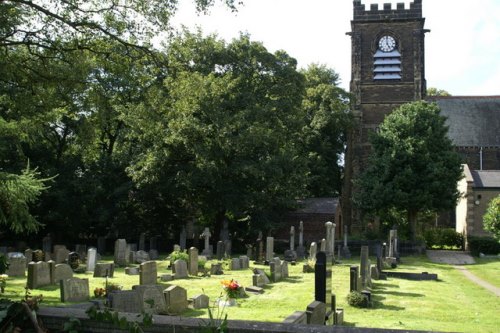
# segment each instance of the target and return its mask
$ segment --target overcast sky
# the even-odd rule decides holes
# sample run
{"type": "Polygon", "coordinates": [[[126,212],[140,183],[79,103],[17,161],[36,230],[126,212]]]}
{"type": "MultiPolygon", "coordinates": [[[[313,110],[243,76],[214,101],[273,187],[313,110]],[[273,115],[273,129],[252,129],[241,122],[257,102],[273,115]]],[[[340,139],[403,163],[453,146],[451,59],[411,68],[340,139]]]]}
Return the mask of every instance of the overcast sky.
{"type": "MultiPolygon", "coordinates": [[[[351,30],[350,23],[353,15],[352,0],[243,0],[244,4],[236,14],[220,6],[213,8],[208,15],[197,15],[194,8],[189,0],[181,0],[180,9],[174,20],[174,25],[178,26],[182,24],[190,28],[201,27],[205,34],[214,33],[228,41],[238,36],[240,32],[248,32],[253,40],[261,41],[269,51],[284,50],[298,61],[299,67],[306,67],[311,63],[325,64],[340,74],[342,87],[348,89],[350,79],[351,53],[350,37],[344,34],[351,30]]],[[[425,28],[432,31],[426,34],[426,77],[428,86],[446,90],[453,95],[500,95],[500,0],[423,0],[423,15],[426,19],[425,28]]],[[[397,2],[404,2],[408,8],[409,0],[363,0],[368,9],[370,3],[392,2],[394,7],[397,2]]]]}

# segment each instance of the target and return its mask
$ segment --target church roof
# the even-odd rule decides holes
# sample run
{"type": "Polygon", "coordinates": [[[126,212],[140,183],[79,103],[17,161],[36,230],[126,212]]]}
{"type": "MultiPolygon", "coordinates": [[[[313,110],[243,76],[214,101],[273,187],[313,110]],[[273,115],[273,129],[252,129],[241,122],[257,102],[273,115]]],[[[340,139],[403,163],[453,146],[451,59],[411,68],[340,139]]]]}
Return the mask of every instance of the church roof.
{"type": "Polygon", "coordinates": [[[471,171],[474,182],[474,187],[491,188],[500,188],[500,170],[475,170],[471,171]]]}
{"type": "Polygon", "coordinates": [[[462,147],[500,147],[500,96],[432,96],[427,100],[436,102],[441,110],[441,114],[447,118],[446,122],[449,127],[448,135],[455,146],[462,147]]]}

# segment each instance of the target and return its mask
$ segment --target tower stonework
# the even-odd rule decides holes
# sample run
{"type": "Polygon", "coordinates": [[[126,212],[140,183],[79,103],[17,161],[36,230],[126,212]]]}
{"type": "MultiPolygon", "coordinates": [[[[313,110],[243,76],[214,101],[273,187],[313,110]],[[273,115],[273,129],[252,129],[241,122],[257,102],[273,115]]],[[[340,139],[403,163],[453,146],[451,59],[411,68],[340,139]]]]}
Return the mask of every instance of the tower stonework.
{"type": "Polygon", "coordinates": [[[353,182],[366,167],[371,149],[369,141],[369,133],[377,130],[387,114],[402,104],[425,98],[426,86],[424,71],[424,34],[429,31],[424,29],[425,20],[422,16],[422,0],[414,0],[407,9],[404,3],[385,3],[381,9],[377,4],[371,4],[368,8],[358,0],[353,0],[353,19],[351,23],[352,31],[347,33],[351,37],[352,47],[352,62],[350,88],[353,99],[351,108],[357,124],[348,136],[348,146],[345,161],[345,181],[342,199],[343,219],[345,225],[355,233],[359,231],[361,226],[360,215],[352,203],[352,196],[356,189],[353,182]]]}

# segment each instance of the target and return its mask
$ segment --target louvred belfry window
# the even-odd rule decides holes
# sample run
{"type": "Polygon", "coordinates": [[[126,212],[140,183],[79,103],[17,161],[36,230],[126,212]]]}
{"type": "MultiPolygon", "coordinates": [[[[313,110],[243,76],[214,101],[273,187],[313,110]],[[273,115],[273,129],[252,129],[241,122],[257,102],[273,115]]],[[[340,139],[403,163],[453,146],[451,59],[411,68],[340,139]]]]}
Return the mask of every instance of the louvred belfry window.
{"type": "Polygon", "coordinates": [[[381,37],[378,42],[378,48],[374,56],[374,80],[397,80],[401,79],[401,55],[397,49],[397,43],[395,38],[389,35],[381,37]]]}

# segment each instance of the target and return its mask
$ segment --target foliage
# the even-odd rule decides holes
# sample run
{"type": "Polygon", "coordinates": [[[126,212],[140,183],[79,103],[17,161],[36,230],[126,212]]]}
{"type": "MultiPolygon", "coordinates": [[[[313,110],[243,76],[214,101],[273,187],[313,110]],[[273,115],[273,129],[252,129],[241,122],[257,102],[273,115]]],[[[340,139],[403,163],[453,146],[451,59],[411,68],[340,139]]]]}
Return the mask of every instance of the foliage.
{"type": "Polygon", "coordinates": [[[139,333],[144,332],[142,328],[148,327],[153,324],[153,318],[151,314],[145,313],[137,314],[137,319],[140,321],[128,321],[126,316],[120,317],[118,312],[106,308],[102,310],[98,310],[96,306],[92,305],[86,312],[89,318],[96,321],[112,323],[116,327],[123,330],[127,330],[132,333],[139,333]]]}
{"type": "Polygon", "coordinates": [[[370,306],[368,299],[368,297],[357,291],[351,291],[347,296],[347,300],[348,304],[354,307],[362,308],[366,308],[370,306]]]}
{"type": "Polygon", "coordinates": [[[404,104],[387,116],[381,125],[379,133],[373,133],[371,140],[373,149],[368,166],[357,181],[360,190],[355,197],[356,204],[366,213],[378,213],[386,210],[393,209],[406,212],[410,229],[410,240],[416,240],[416,226],[419,213],[428,211],[437,212],[452,208],[455,204],[460,195],[456,185],[462,176],[462,169],[460,159],[447,135],[447,128],[445,124],[445,118],[439,115],[440,110],[436,104],[421,101],[404,104]]]}
{"type": "Polygon", "coordinates": [[[189,256],[185,250],[183,251],[173,251],[168,257],[170,261],[171,266],[173,266],[174,262],[177,260],[183,260],[187,262],[189,261],[189,256]]]}
{"type": "Polygon", "coordinates": [[[9,267],[9,262],[7,256],[1,253],[0,254],[0,274],[5,274],[9,267]]]}
{"type": "Polygon", "coordinates": [[[429,228],[424,233],[424,237],[426,244],[427,248],[436,247],[442,249],[446,247],[458,248],[459,249],[463,247],[463,234],[456,232],[454,228],[429,228]]]}
{"type": "Polygon", "coordinates": [[[214,306],[217,308],[215,315],[212,307],[208,307],[208,321],[203,320],[204,325],[202,328],[202,333],[223,333],[227,332],[228,326],[227,328],[228,323],[227,318],[228,314],[224,312],[225,307],[221,307],[217,305],[214,306]]]}
{"type": "Polygon", "coordinates": [[[69,318],[67,322],[64,323],[63,328],[63,332],[73,333],[77,333],[81,331],[81,321],[76,318],[72,317],[70,318],[69,318]]]}
{"type": "Polygon", "coordinates": [[[427,89],[427,96],[451,96],[451,94],[445,90],[439,89],[432,87],[431,87],[427,89]]]}
{"type": "Polygon", "coordinates": [[[498,196],[492,199],[488,205],[485,215],[483,217],[483,225],[485,230],[492,233],[496,239],[500,240],[500,194],[498,196]]]}
{"type": "Polygon", "coordinates": [[[4,225],[7,228],[16,233],[26,233],[38,231],[40,225],[31,214],[29,210],[29,205],[36,201],[42,192],[47,189],[46,183],[51,179],[44,178],[40,178],[40,174],[36,169],[32,170],[28,165],[20,175],[13,174],[0,171],[0,225],[4,225]]]}
{"type": "Polygon", "coordinates": [[[468,237],[468,242],[471,254],[478,257],[480,253],[486,254],[490,254],[495,255],[500,254],[500,241],[494,238],[490,237],[468,237]]]}

